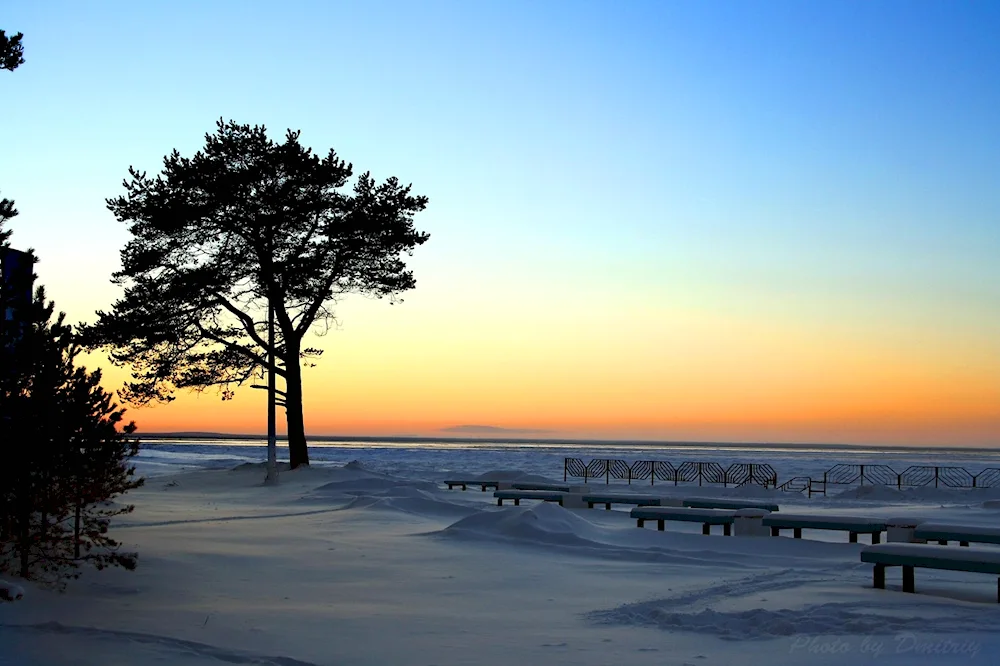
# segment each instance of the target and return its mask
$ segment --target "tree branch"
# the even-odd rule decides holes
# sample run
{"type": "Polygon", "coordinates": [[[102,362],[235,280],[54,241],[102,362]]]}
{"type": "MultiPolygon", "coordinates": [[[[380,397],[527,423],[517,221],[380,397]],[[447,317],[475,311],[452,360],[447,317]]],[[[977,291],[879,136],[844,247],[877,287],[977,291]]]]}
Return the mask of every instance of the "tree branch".
{"type": "Polygon", "coordinates": [[[293,329],[297,335],[301,338],[312,324],[319,310],[326,301],[336,279],[340,258],[338,253],[338,258],[331,269],[330,276],[327,281],[323,284],[323,289],[318,291],[313,301],[308,308],[303,314],[301,319],[293,329]]]}
{"type": "Polygon", "coordinates": [[[267,343],[260,337],[255,328],[253,319],[247,314],[233,305],[230,301],[217,292],[214,295],[217,302],[241,321],[244,329],[254,342],[267,351],[267,343]]]}
{"type": "MultiPolygon", "coordinates": [[[[211,332],[198,323],[197,327],[204,337],[223,345],[229,349],[238,353],[253,361],[262,367],[272,369],[267,360],[241,346],[211,332]]],[[[274,372],[280,376],[286,376],[285,371],[275,364],[273,368],[274,372]]]]}

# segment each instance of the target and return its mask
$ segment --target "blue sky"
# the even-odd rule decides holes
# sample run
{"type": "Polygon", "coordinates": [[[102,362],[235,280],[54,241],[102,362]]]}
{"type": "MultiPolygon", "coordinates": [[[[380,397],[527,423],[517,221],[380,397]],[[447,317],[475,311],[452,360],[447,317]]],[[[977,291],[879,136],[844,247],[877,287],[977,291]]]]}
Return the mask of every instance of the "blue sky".
{"type": "MultiPolygon", "coordinates": [[[[583,325],[619,330],[621,344],[651,316],[700,315],[739,330],[748,322],[765,319],[827,344],[907,351],[993,372],[1000,342],[1000,62],[1000,4],[980,2],[550,2],[315,2],[25,3],[4,9],[0,28],[25,32],[26,65],[0,77],[5,95],[0,190],[21,207],[13,241],[41,254],[40,274],[60,306],[79,320],[108,305],[116,292],[107,282],[126,234],[105,209],[102,199],[117,195],[129,164],[154,172],[171,148],[192,154],[218,117],[303,131],[302,141],[322,151],[331,148],[378,178],[395,174],[431,199],[422,225],[433,238],[412,260],[420,285],[407,302],[443,327],[470,320],[468,335],[498,327],[522,328],[542,319],[572,338],[583,325]]],[[[344,310],[382,322],[362,304],[344,310]]]]}

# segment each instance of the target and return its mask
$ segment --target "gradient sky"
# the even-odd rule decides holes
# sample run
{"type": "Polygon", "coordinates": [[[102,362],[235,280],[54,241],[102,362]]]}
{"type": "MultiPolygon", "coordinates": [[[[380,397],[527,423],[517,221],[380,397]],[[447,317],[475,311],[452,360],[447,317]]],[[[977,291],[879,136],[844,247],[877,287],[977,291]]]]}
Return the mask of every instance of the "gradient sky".
{"type": "MultiPolygon", "coordinates": [[[[431,200],[416,226],[433,237],[411,260],[419,285],[398,307],[357,297],[339,306],[340,327],[313,342],[327,353],[305,379],[307,431],[313,434],[433,434],[460,423],[546,430],[553,436],[745,441],[1000,445],[1000,2],[824,2],[414,2],[78,2],[3,3],[0,28],[25,32],[25,66],[0,75],[0,191],[19,205],[12,244],[37,250],[41,283],[72,320],[87,321],[118,296],[109,279],[127,237],[103,202],[120,193],[129,165],[155,172],[171,148],[190,156],[219,117],[268,126],[276,138],[292,127],[320,153],[330,148],[378,178],[395,175],[431,200]]],[[[171,405],[130,411],[142,430],[264,431],[264,395],[246,388],[224,404],[215,393],[183,394],[171,405]]],[[[106,370],[111,388],[123,375],[106,370]]]]}

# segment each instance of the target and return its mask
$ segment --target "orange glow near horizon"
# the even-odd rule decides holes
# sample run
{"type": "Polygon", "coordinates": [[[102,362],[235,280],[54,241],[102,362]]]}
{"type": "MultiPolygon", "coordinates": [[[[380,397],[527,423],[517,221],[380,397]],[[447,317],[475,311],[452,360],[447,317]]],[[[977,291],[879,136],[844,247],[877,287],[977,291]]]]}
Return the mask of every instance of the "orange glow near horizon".
{"type": "MultiPolygon", "coordinates": [[[[808,327],[695,317],[674,317],[668,326],[662,316],[634,318],[629,329],[583,331],[575,327],[538,326],[521,338],[465,333],[460,326],[449,336],[424,335],[418,327],[401,332],[382,316],[347,333],[321,338],[327,350],[317,367],[304,370],[306,432],[313,435],[426,436],[469,436],[444,430],[470,424],[513,429],[515,437],[700,441],[799,442],[987,446],[1000,444],[1000,370],[997,360],[945,342],[928,354],[928,340],[914,342],[914,348],[859,339],[845,332],[827,331],[822,345],[808,327]],[[570,328],[576,333],[570,342],[559,333],[570,328]]],[[[203,431],[238,433],[264,432],[264,392],[242,387],[234,400],[222,402],[216,392],[180,393],[174,403],[130,410],[143,432],[203,431]]],[[[110,385],[123,376],[117,372],[108,375],[110,385]]],[[[279,411],[279,431],[284,432],[283,416],[279,411]]]]}

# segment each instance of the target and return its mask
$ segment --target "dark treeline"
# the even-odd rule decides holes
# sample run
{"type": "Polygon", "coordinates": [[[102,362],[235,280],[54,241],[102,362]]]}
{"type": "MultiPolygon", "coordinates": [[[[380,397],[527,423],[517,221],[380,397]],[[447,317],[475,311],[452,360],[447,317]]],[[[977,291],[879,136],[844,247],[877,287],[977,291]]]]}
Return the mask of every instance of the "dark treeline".
{"type": "Polygon", "coordinates": [[[79,350],[72,331],[39,287],[30,302],[12,303],[16,290],[5,284],[4,307],[15,316],[3,322],[0,382],[0,417],[6,473],[0,492],[0,572],[12,572],[24,578],[58,584],[79,574],[80,564],[91,564],[100,569],[113,564],[134,568],[137,554],[123,551],[108,532],[111,517],[132,511],[132,506],[115,502],[116,497],[143,484],[129,463],[137,451],[138,442],[129,436],[136,429],[131,423],[119,428],[124,413],[100,386],[100,371],[88,372],[74,363],[79,350]]]}

